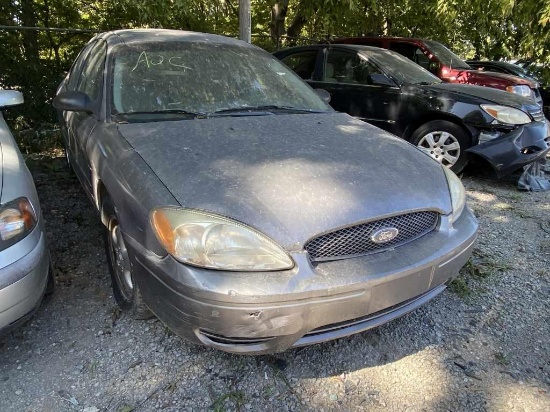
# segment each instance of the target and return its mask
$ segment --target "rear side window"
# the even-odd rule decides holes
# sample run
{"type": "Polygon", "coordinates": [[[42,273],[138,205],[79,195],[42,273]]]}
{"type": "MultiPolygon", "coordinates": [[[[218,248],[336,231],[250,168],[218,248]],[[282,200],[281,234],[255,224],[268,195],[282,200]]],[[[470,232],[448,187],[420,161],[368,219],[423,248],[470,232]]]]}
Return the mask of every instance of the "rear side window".
{"type": "Polygon", "coordinates": [[[306,52],[296,53],[286,57],[282,59],[282,62],[290,68],[304,80],[311,80],[313,76],[315,69],[315,65],[317,57],[317,51],[308,51],[306,52]]]}

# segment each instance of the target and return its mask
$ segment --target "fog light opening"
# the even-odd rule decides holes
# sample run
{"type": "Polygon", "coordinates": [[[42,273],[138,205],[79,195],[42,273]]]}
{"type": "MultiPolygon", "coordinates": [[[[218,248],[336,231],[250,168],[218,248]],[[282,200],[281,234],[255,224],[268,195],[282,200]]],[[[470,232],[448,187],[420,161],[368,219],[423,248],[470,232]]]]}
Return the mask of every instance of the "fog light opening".
{"type": "Polygon", "coordinates": [[[521,149],[520,152],[525,155],[527,155],[535,153],[541,151],[541,150],[539,147],[535,146],[529,146],[521,149]]]}

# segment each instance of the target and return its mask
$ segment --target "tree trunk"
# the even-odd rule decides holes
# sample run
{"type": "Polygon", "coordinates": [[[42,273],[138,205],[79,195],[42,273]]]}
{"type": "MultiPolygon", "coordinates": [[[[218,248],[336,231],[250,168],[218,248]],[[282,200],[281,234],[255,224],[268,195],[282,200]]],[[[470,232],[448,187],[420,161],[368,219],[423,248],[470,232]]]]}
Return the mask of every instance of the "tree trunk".
{"type": "Polygon", "coordinates": [[[300,34],[303,28],[307,22],[307,19],[300,13],[302,12],[298,12],[292,23],[289,27],[287,31],[287,36],[291,37],[292,38],[297,38],[300,34]]]}
{"type": "MultiPolygon", "coordinates": [[[[33,30],[24,30],[22,33],[24,51],[27,62],[29,63],[29,67],[39,63],[39,55],[38,32],[33,30]]],[[[21,13],[20,18],[22,26],[36,27],[37,21],[33,0],[21,0],[21,13]]]]}
{"type": "Polygon", "coordinates": [[[286,0],[275,3],[272,7],[271,10],[271,36],[274,42],[277,42],[280,36],[284,35],[285,31],[285,23],[288,7],[289,0],[286,0]]]}

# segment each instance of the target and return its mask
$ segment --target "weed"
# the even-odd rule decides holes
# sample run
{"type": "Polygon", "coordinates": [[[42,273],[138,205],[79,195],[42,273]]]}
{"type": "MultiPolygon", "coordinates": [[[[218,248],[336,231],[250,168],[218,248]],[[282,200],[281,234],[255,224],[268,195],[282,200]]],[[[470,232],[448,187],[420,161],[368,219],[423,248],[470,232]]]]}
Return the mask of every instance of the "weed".
{"type": "Polygon", "coordinates": [[[27,153],[25,154],[42,152],[54,148],[60,148],[62,145],[62,139],[60,130],[57,126],[49,124],[45,124],[36,128],[17,131],[14,133],[14,137],[22,153],[27,153]]]}
{"type": "Polygon", "coordinates": [[[241,391],[234,391],[222,395],[217,398],[214,402],[212,406],[214,412],[223,412],[226,410],[225,406],[227,401],[232,402],[236,408],[233,409],[239,410],[243,406],[245,397],[244,393],[241,391]]]}
{"type": "Polygon", "coordinates": [[[498,263],[485,258],[481,251],[475,250],[472,257],[470,258],[461,270],[461,273],[464,275],[470,276],[478,278],[486,278],[495,274],[498,272],[504,272],[513,269],[513,267],[506,263],[498,263]]]}
{"type": "Polygon", "coordinates": [[[542,241],[541,239],[539,246],[540,252],[544,253],[550,251],[550,240],[547,240],[543,239],[542,241]]]}
{"type": "Polygon", "coordinates": [[[172,381],[168,383],[164,389],[164,390],[169,392],[172,393],[176,390],[177,386],[177,382],[176,381],[172,381]]]}
{"type": "MultiPolygon", "coordinates": [[[[454,279],[449,285],[449,290],[462,298],[470,297],[474,291],[473,291],[468,282],[468,278],[482,280],[490,277],[499,272],[504,272],[512,269],[512,266],[505,263],[498,263],[487,259],[480,250],[475,250],[472,256],[460,271],[460,277],[454,279]]],[[[477,293],[482,293],[486,292],[486,289],[478,285],[477,284],[475,291],[477,293]]]]}
{"type": "Polygon", "coordinates": [[[292,387],[287,377],[282,369],[286,367],[286,362],[285,362],[274,357],[270,357],[266,363],[271,369],[273,374],[274,379],[277,379],[282,382],[291,393],[293,393],[292,387]]]}
{"type": "Polygon", "coordinates": [[[86,368],[88,373],[91,377],[95,376],[99,362],[94,360],[95,361],[88,361],[86,365],[86,368]]]}
{"type": "Polygon", "coordinates": [[[515,207],[509,204],[505,203],[498,203],[494,205],[495,210],[496,209],[502,210],[504,211],[509,210],[511,211],[516,209],[515,207]]]}
{"type": "Polygon", "coordinates": [[[449,286],[449,290],[457,295],[462,298],[464,298],[469,297],[472,293],[472,291],[466,281],[463,277],[457,277],[450,282],[449,286]]]}
{"type": "Polygon", "coordinates": [[[266,385],[268,386],[264,386],[262,392],[264,398],[270,398],[275,392],[276,394],[276,385],[266,385]]]}
{"type": "Polygon", "coordinates": [[[498,352],[494,354],[494,355],[496,362],[502,365],[508,365],[510,362],[504,353],[500,352],[498,352]]]}

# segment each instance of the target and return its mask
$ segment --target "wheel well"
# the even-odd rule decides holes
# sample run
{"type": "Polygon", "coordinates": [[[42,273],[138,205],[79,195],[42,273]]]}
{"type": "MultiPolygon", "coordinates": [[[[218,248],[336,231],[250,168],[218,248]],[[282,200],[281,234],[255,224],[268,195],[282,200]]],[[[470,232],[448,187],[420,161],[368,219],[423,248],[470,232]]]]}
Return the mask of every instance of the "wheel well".
{"type": "Polygon", "coordinates": [[[472,133],[461,120],[461,119],[455,116],[446,114],[432,112],[425,115],[415,120],[409,124],[403,136],[405,140],[409,141],[414,131],[424,124],[433,121],[441,120],[448,121],[455,124],[461,128],[467,135],[470,139],[470,144],[472,144],[472,133]]]}

